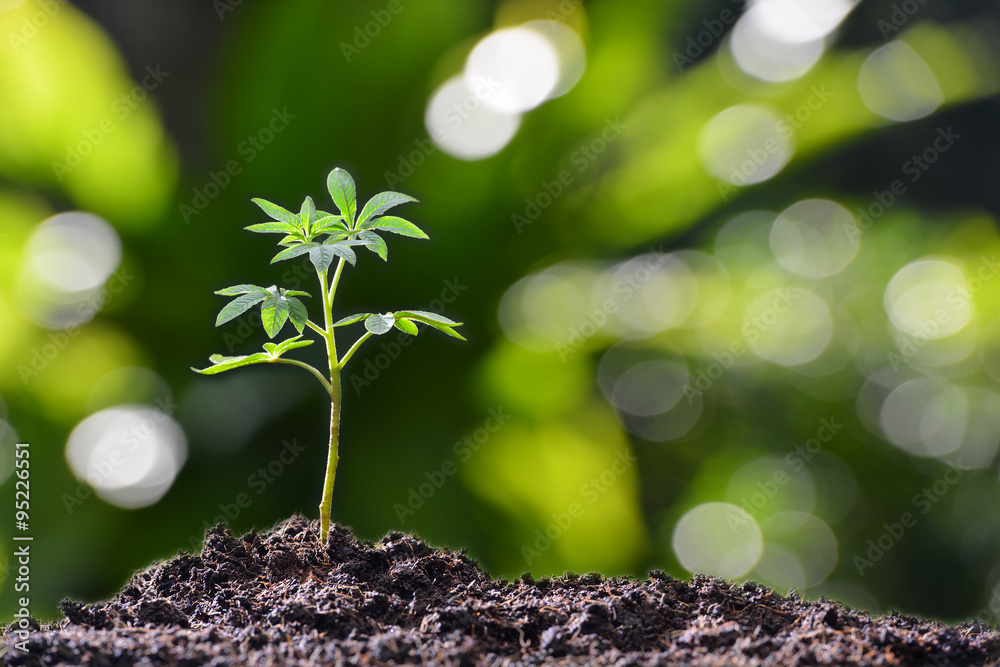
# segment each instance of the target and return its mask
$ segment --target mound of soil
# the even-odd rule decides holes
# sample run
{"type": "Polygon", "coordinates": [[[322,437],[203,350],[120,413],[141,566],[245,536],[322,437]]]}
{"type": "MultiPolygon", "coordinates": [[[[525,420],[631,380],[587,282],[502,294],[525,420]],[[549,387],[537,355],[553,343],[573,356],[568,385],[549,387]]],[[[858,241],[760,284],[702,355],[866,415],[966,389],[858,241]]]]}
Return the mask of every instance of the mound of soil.
{"type": "Polygon", "coordinates": [[[327,546],[319,543],[317,523],[296,516],[261,534],[250,533],[236,540],[223,524],[208,532],[201,555],[180,554],[136,574],[113,600],[92,604],[63,600],[65,620],[30,632],[27,654],[14,649],[15,637],[5,634],[2,665],[84,665],[375,664],[498,665],[556,663],[566,665],[995,665],[999,633],[974,624],[953,627],[897,615],[874,618],[831,601],[805,602],[750,583],[738,588],[714,577],[696,576],[688,583],[655,571],[644,581],[591,574],[534,581],[528,574],[514,582],[489,577],[464,553],[432,548],[412,536],[393,532],[376,544],[358,541],[347,528],[333,526],[327,546]]]}

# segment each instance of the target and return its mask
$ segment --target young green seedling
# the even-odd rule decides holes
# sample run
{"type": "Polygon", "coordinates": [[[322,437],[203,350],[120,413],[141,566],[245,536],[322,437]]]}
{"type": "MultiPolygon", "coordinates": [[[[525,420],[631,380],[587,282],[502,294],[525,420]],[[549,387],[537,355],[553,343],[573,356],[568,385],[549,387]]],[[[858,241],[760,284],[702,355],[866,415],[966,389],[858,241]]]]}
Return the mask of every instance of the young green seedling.
{"type": "Polygon", "coordinates": [[[358,214],[355,183],[347,171],[337,168],[328,175],[327,187],[340,215],[334,215],[316,210],[313,200],[307,196],[297,215],[264,199],[252,199],[273,221],[247,226],[248,231],[284,235],[278,243],[283,249],[273,257],[271,264],[307,254],[319,278],[322,319],[319,323],[309,319],[306,306],[298,297],[310,296],[307,292],[239,283],[215,293],[235,297],[219,313],[216,326],[229,322],[259,304],[263,326],[269,338],[274,338],[289,320],[299,334],[278,343],[265,342],[263,352],[242,356],[228,357],[216,354],[210,357],[211,367],[195,372],[210,375],[258,363],[283,363],[301,367],[318,379],[331,399],[330,439],[327,467],[320,509],[321,540],[325,543],[328,536],[334,484],[339,457],[339,434],[341,415],[341,371],[363,343],[374,335],[383,335],[395,328],[409,335],[418,335],[417,323],[427,325],[461,340],[466,340],[454,328],[462,324],[435,313],[416,310],[405,310],[381,314],[359,313],[333,321],[334,299],[345,263],[356,265],[355,246],[363,246],[387,262],[387,245],[378,232],[388,232],[414,238],[427,239],[427,235],[412,223],[399,217],[383,215],[389,209],[416,199],[398,192],[383,192],[371,198],[358,214]],[[313,344],[314,340],[301,338],[307,326],[325,341],[329,367],[328,376],[308,363],[285,357],[286,352],[313,344]],[[338,357],[334,329],[363,321],[366,330],[342,356],[338,357]],[[331,278],[328,273],[335,260],[337,264],[331,278]]]}

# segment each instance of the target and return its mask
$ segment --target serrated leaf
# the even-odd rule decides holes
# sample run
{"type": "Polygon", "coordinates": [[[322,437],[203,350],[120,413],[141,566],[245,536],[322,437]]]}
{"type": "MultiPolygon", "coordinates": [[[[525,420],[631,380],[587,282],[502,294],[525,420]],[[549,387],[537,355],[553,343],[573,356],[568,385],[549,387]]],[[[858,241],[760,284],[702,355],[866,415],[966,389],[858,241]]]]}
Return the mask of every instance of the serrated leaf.
{"type": "Polygon", "coordinates": [[[354,181],[348,172],[340,168],[335,168],[328,176],[327,185],[332,198],[343,216],[349,227],[353,227],[356,211],[356,187],[354,181]]]}
{"type": "Polygon", "coordinates": [[[451,326],[459,326],[463,323],[451,320],[451,319],[437,313],[419,310],[410,310],[408,311],[400,311],[394,314],[398,317],[405,317],[418,320],[429,324],[433,322],[451,326]]]}
{"type": "Polygon", "coordinates": [[[319,244],[309,249],[309,254],[310,260],[319,273],[323,273],[327,271],[334,258],[337,254],[332,245],[319,244]]]}
{"type": "Polygon", "coordinates": [[[369,313],[360,313],[354,315],[348,316],[332,324],[332,327],[336,327],[349,325],[364,319],[373,314],[369,313]]]}
{"type": "Polygon", "coordinates": [[[303,231],[307,234],[311,233],[312,225],[316,218],[316,210],[315,205],[311,197],[306,196],[300,208],[299,218],[303,231]]]}
{"type": "Polygon", "coordinates": [[[387,247],[385,241],[377,234],[369,230],[359,231],[359,240],[363,241],[365,246],[370,250],[378,255],[383,261],[387,261],[387,247]]]}
{"type": "Polygon", "coordinates": [[[323,247],[331,249],[335,255],[344,259],[353,266],[356,265],[357,256],[350,246],[361,243],[356,241],[338,241],[333,243],[324,243],[323,247]]]}
{"type": "Polygon", "coordinates": [[[298,231],[298,227],[282,222],[265,222],[244,227],[245,230],[257,233],[276,233],[291,234],[298,231]]]}
{"type": "Polygon", "coordinates": [[[306,324],[308,317],[308,313],[304,304],[298,299],[294,297],[287,297],[287,301],[289,306],[289,317],[297,331],[301,334],[306,324]]]}
{"type": "Polygon", "coordinates": [[[220,312],[217,317],[216,326],[219,326],[241,315],[254,306],[270,296],[269,292],[265,289],[262,293],[258,292],[254,293],[248,293],[238,297],[227,304],[220,312]]]}
{"type": "Polygon", "coordinates": [[[278,246],[290,247],[296,244],[305,242],[304,237],[299,233],[286,236],[278,242],[278,246]]]}
{"type": "Polygon", "coordinates": [[[462,340],[466,340],[463,336],[452,328],[463,324],[454,321],[446,317],[431,312],[414,310],[416,311],[401,311],[394,313],[397,318],[401,317],[414,320],[428,325],[448,335],[462,340]]]}
{"type": "Polygon", "coordinates": [[[317,219],[313,226],[312,233],[316,235],[324,233],[332,233],[335,231],[342,231],[347,232],[349,231],[342,216],[327,215],[317,219]]]}
{"type": "Polygon", "coordinates": [[[281,251],[273,257],[270,263],[273,264],[277,262],[296,257],[308,253],[310,249],[319,245],[319,244],[310,242],[312,243],[303,243],[292,246],[281,251]]]}
{"type": "Polygon", "coordinates": [[[230,357],[224,357],[221,355],[212,355],[209,360],[214,364],[210,367],[205,369],[191,369],[200,374],[212,375],[227,371],[232,369],[259,363],[269,363],[271,359],[269,355],[261,352],[249,355],[230,357]]]}
{"type": "Polygon", "coordinates": [[[384,314],[373,314],[366,318],[364,325],[369,332],[376,335],[381,335],[386,333],[392,329],[396,318],[390,313],[384,314]]]}
{"type": "Polygon", "coordinates": [[[240,284],[225,288],[221,290],[215,291],[215,294],[228,296],[232,296],[244,294],[257,293],[265,295],[265,296],[270,293],[266,288],[251,284],[240,284]]]}
{"type": "Polygon", "coordinates": [[[279,333],[289,316],[289,300],[275,295],[271,295],[262,303],[261,318],[265,329],[270,339],[279,333]]]}
{"type": "Polygon", "coordinates": [[[416,199],[402,193],[387,191],[378,194],[372,197],[365,205],[358,219],[358,223],[360,224],[371,218],[378,216],[387,210],[398,205],[409,202],[416,202],[416,199]]]}
{"type": "Polygon", "coordinates": [[[284,208],[266,200],[259,198],[255,198],[251,200],[256,204],[270,217],[274,220],[290,224],[298,230],[299,224],[299,220],[297,216],[284,208]]]}
{"type": "Polygon", "coordinates": [[[425,233],[412,223],[399,217],[391,216],[384,216],[367,220],[359,227],[363,229],[382,230],[409,237],[425,239],[429,238],[425,233]]]}
{"type": "Polygon", "coordinates": [[[418,334],[418,330],[415,324],[410,320],[405,318],[395,319],[394,326],[405,333],[416,336],[418,334]]]}
{"type": "Polygon", "coordinates": [[[301,338],[301,334],[285,340],[278,344],[276,350],[278,356],[279,356],[290,350],[312,345],[315,341],[309,339],[303,340],[298,340],[301,338]]]}

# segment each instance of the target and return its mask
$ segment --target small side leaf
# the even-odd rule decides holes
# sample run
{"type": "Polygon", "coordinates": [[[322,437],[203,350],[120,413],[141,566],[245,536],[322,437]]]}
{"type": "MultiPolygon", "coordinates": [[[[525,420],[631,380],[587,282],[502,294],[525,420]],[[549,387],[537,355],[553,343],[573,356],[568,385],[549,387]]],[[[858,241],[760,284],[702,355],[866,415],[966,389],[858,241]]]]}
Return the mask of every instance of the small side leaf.
{"type": "Polygon", "coordinates": [[[259,198],[255,198],[251,200],[256,204],[270,217],[274,220],[287,223],[293,226],[297,229],[299,228],[299,220],[297,216],[284,208],[266,200],[259,198]]]}
{"type": "Polygon", "coordinates": [[[334,258],[337,254],[332,245],[320,244],[310,248],[309,253],[310,260],[319,273],[323,273],[327,271],[334,258]]]}
{"type": "Polygon", "coordinates": [[[367,330],[371,333],[377,335],[381,335],[386,333],[392,329],[395,322],[395,317],[390,313],[384,314],[373,314],[367,317],[364,324],[367,330]]]}
{"type": "Polygon", "coordinates": [[[354,181],[347,171],[336,167],[328,176],[327,185],[332,198],[349,226],[353,228],[356,211],[356,187],[354,181]]]}
{"type": "Polygon", "coordinates": [[[344,221],[342,216],[327,215],[316,220],[313,225],[312,232],[315,235],[326,233],[332,233],[336,231],[349,231],[344,221]]]}
{"type": "Polygon", "coordinates": [[[261,313],[262,323],[270,339],[279,333],[289,316],[289,300],[273,294],[263,301],[261,313]]]}
{"type": "Polygon", "coordinates": [[[358,219],[359,224],[363,223],[367,220],[382,214],[384,211],[401,204],[409,202],[416,202],[417,200],[410,196],[396,192],[386,191],[373,196],[365,205],[358,219]]]}
{"type": "Polygon", "coordinates": [[[287,297],[287,301],[289,306],[289,318],[296,329],[300,334],[303,332],[308,316],[308,312],[302,301],[294,297],[287,297]]]}
{"type": "Polygon", "coordinates": [[[303,340],[298,340],[301,338],[301,334],[288,339],[287,339],[277,345],[276,350],[277,357],[290,350],[307,346],[312,345],[315,341],[309,339],[303,340]]]}
{"type": "Polygon", "coordinates": [[[249,355],[232,357],[225,357],[221,355],[213,355],[209,358],[213,365],[205,369],[198,369],[192,368],[196,373],[207,375],[212,375],[227,371],[232,369],[259,363],[266,363],[271,361],[270,355],[262,352],[249,355]]]}
{"type": "Polygon", "coordinates": [[[369,230],[365,230],[358,233],[359,240],[363,241],[365,246],[371,251],[377,254],[383,261],[387,261],[387,247],[385,241],[377,234],[369,230]]]}
{"type": "Polygon", "coordinates": [[[397,234],[414,238],[418,238],[425,239],[429,238],[425,233],[412,223],[399,217],[391,216],[385,216],[367,220],[359,227],[363,229],[380,229],[397,234]]]}
{"type": "Polygon", "coordinates": [[[216,326],[220,326],[225,323],[241,315],[254,306],[262,301],[270,295],[265,289],[264,293],[250,293],[240,296],[233,300],[222,309],[217,317],[216,326]]]}
{"type": "Polygon", "coordinates": [[[405,333],[416,336],[418,334],[418,330],[413,321],[405,318],[395,319],[394,326],[405,333]]]}
{"type": "Polygon", "coordinates": [[[372,315],[371,313],[360,313],[354,315],[348,316],[332,324],[332,327],[344,326],[355,323],[364,319],[372,315]]]}
{"type": "Polygon", "coordinates": [[[244,227],[245,230],[257,233],[275,233],[292,234],[299,231],[297,227],[283,222],[265,222],[244,227]]]}
{"type": "Polygon", "coordinates": [[[307,196],[300,208],[299,218],[301,225],[301,227],[306,234],[309,234],[313,223],[316,219],[316,210],[315,205],[311,197],[307,196]]]}
{"type": "Polygon", "coordinates": [[[314,243],[301,243],[285,249],[281,251],[272,258],[271,264],[305,254],[309,252],[311,248],[318,246],[320,244],[314,243]]]}
{"type": "Polygon", "coordinates": [[[394,314],[398,318],[402,317],[426,324],[448,335],[463,340],[467,340],[452,327],[462,326],[462,323],[454,321],[446,317],[431,312],[414,310],[416,311],[400,311],[394,314]]]}
{"type": "Polygon", "coordinates": [[[358,244],[360,242],[353,241],[339,241],[332,243],[324,243],[322,247],[329,249],[335,255],[344,259],[353,266],[356,265],[357,257],[355,253],[350,246],[358,244]]]}
{"type": "Polygon", "coordinates": [[[215,294],[227,296],[232,296],[252,293],[266,295],[270,293],[266,288],[251,284],[238,284],[240,285],[231,286],[215,292],[215,294]]]}

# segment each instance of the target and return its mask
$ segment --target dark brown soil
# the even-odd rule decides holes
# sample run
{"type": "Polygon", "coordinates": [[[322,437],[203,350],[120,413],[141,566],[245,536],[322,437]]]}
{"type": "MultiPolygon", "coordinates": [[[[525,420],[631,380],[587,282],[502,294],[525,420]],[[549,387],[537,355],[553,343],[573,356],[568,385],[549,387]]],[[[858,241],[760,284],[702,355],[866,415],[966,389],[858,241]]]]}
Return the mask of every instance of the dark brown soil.
{"type": "Polygon", "coordinates": [[[317,524],[297,516],[262,534],[250,533],[236,540],[221,524],[208,533],[201,555],[181,554],[135,575],[114,600],[92,604],[63,601],[65,620],[30,633],[28,654],[14,650],[15,636],[5,635],[3,665],[399,664],[466,665],[558,664],[569,665],[994,665],[1000,634],[977,624],[950,627],[906,616],[871,617],[830,601],[804,602],[749,583],[738,588],[718,579],[698,575],[688,583],[655,571],[644,581],[588,575],[534,581],[527,575],[515,582],[491,578],[463,553],[431,548],[412,536],[392,533],[375,545],[356,540],[348,529],[333,527],[326,549],[319,544],[317,524]]]}

